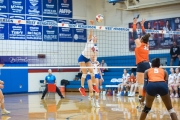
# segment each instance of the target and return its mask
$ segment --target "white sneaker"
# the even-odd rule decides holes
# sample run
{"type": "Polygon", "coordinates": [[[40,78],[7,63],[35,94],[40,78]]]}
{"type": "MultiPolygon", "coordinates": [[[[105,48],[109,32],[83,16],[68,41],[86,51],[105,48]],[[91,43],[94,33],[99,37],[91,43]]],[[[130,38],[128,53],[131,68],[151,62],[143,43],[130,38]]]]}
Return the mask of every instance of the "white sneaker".
{"type": "Polygon", "coordinates": [[[2,109],[2,115],[9,114],[12,112],[6,110],[5,108],[3,111],[2,109]]]}
{"type": "Polygon", "coordinates": [[[99,102],[96,102],[95,107],[100,108],[99,102]]]}
{"type": "Polygon", "coordinates": [[[135,96],[135,92],[134,91],[131,95],[133,98],[135,96]]]}
{"type": "Polygon", "coordinates": [[[117,97],[121,96],[121,95],[120,91],[117,95],[117,97]]]}
{"type": "Polygon", "coordinates": [[[92,97],[91,102],[91,106],[94,107],[95,107],[94,99],[92,97]]]}
{"type": "Polygon", "coordinates": [[[132,95],[131,91],[128,95],[130,97],[132,95]]]}

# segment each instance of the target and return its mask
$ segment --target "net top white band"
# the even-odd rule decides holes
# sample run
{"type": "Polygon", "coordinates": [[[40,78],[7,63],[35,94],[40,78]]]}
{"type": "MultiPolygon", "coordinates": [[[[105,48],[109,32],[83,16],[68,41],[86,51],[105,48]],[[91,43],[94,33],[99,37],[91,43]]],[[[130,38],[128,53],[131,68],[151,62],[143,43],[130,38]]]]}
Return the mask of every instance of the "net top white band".
{"type": "MultiPolygon", "coordinates": [[[[0,18],[0,23],[7,23],[22,24],[35,25],[46,26],[63,27],[75,28],[86,29],[102,30],[113,31],[128,32],[132,32],[132,28],[115,27],[105,26],[99,26],[89,25],[75,24],[59,23],[58,23],[55,21],[51,22],[53,21],[46,21],[30,20],[26,20],[16,19],[0,18]]],[[[175,34],[180,35],[180,31],[172,31],[158,30],[154,30],[146,29],[146,33],[163,34],[175,34]]],[[[137,30],[140,32],[143,30],[139,29],[137,30]]]]}

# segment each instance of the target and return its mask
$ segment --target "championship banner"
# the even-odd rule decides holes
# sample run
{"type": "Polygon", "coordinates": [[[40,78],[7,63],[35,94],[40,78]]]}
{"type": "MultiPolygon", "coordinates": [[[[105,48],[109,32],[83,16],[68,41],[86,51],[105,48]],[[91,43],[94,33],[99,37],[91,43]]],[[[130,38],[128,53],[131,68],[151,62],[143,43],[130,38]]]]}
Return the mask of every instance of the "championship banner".
{"type": "Polygon", "coordinates": [[[57,7],[58,3],[57,0],[42,0],[43,6],[43,16],[58,16],[57,7]]]}
{"type": "MultiPolygon", "coordinates": [[[[59,41],[62,42],[73,42],[73,28],[63,27],[59,27],[59,41]]],[[[66,24],[72,24],[73,20],[71,19],[64,19],[60,18],[59,21],[59,23],[66,24]]]]}
{"type": "Polygon", "coordinates": [[[25,14],[25,0],[6,0],[9,1],[9,13],[16,14],[25,14]]]}
{"type": "Polygon", "coordinates": [[[0,13],[8,13],[8,0],[0,0],[0,13]]]}
{"type": "Polygon", "coordinates": [[[17,21],[19,22],[15,24],[16,23],[9,23],[9,40],[25,40],[26,39],[25,32],[25,24],[21,24],[21,20],[25,20],[25,16],[15,15],[9,15],[9,18],[16,22],[17,21]]]}
{"type": "Polygon", "coordinates": [[[43,41],[58,41],[58,28],[57,25],[58,27],[57,18],[50,18],[44,17],[43,20],[43,41]]]}
{"type": "MultiPolygon", "coordinates": [[[[73,40],[75,42],[87,42],[87,30],[86,29],[78,28],[73,28],[73,34],[74,32],[73,37],[74,35],[73,40]]],[[[73,20],[73,24],[80,25],[78,26],[85,25],[86,25],[86,20],[73,20]]]]}
{"type": "Polygon", "coordinates": [[[34,15],[39,16],[37,15],[42,15],[42,7],[41,9],[42,1],[40,0],[26,0],[26,14],[30,15],[34,15]]]}
{"type": "MultiPolygon", "coordinates": [[[[8,31],[7,33],[8,29],[8,23],[0,22],[0,40],[8,40],[8,31]]],[[[0,19],[4,18],[7,19],[8,19],[9,16],[6,14],[0,14],[0,19]]]]}
{"type": "Polygon", "coordinates": [[[37,25],[36,23],[40,22],[38,23],[42,22],[42,17],[36,17],[30,16],[26,16],[26,20],[28,21],[32,21],[36,24],[31,25],[27,24],[26,27],[26,39],[29,40],[42,41],[42,25],[37,25]]]}
{"type": "Polygon", "coordinates": [[[72,18],[73,14],[72,9],[72,0],[58,0],[58,13],[59,11],[58,16],[61,17],[65,17],[72,18]]]}

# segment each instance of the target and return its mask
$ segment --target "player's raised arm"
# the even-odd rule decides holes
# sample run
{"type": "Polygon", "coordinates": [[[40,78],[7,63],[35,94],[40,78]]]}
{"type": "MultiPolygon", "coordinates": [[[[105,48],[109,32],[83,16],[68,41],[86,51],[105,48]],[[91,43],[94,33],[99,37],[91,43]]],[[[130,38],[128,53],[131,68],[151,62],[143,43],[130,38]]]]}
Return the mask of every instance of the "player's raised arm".
{"type": "Polygon", "coordinates": [[[142,19],[141,23],[142,33],[145,34],[146,34],[145,27],[144,29],[144,24],[146,20],[144,19],[142,19]]]}
{"type": "Polygon", "coordinates": [[[133,37],[135,41],[138,37],[136,27],[137,22],[137,18],[134,18],[133,21],[133,37]]]}
{"type": "MultiPolygon", "coordinates": [[[[93,35],[93,31],[94,30],[90,29],[90,34],[89,32],[88,40],[91,40],[93,35]]],[[[94,21],[92,20],[88,21],[90,22],[90,25],[94,25],[94,21]]]]}

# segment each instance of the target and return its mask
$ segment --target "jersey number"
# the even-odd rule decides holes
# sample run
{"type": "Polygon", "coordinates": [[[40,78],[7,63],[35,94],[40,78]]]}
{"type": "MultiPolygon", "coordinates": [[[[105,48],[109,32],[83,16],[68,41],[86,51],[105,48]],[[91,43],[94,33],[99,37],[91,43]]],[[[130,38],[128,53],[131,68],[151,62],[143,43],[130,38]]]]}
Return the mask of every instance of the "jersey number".
{"type": "Polygon", "coordinates": [[[159,73],[158,69],[155,68],[154,71],[154,73],[159,73]]]}
{"type": "Polygon", "coordinates": [[[146,44],[144,47],[144,50],[149,50],[149,48],[146,44]]]}

